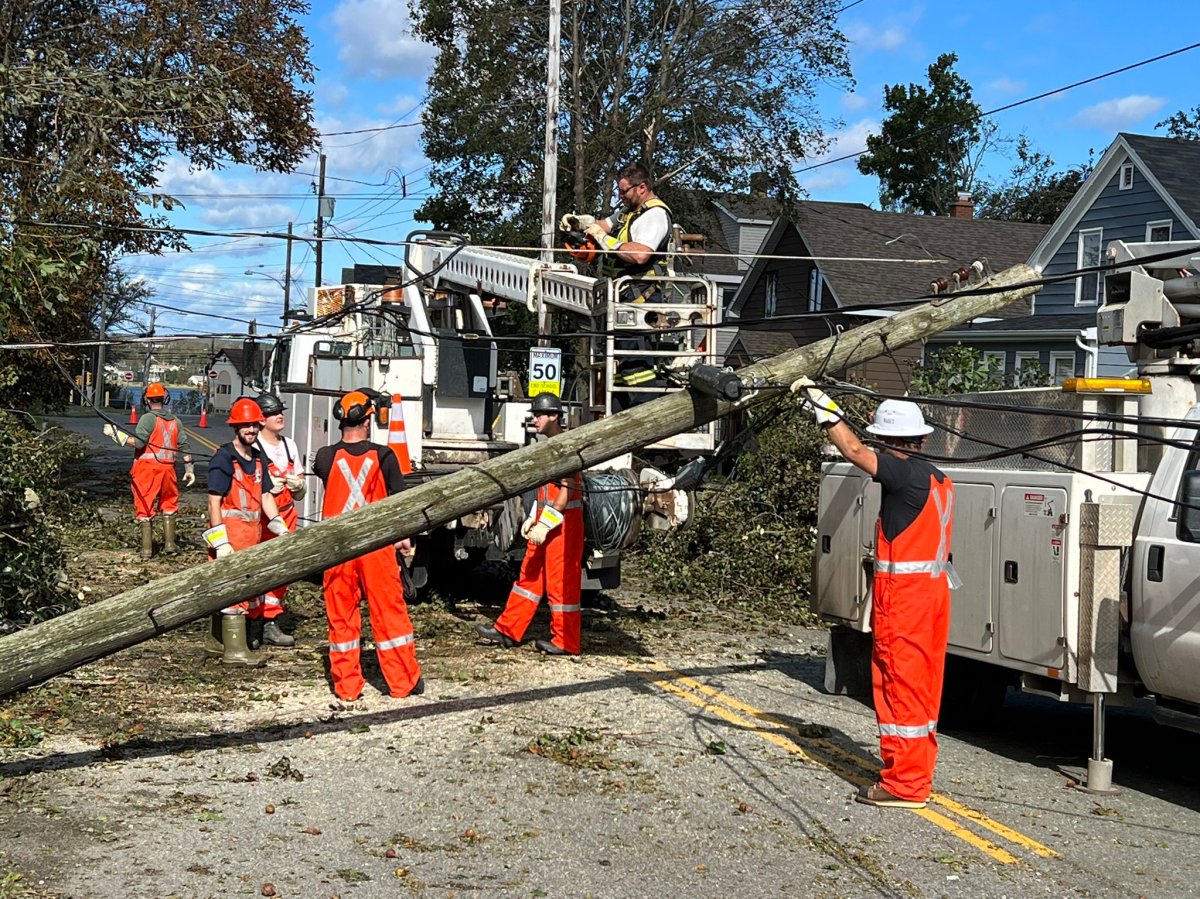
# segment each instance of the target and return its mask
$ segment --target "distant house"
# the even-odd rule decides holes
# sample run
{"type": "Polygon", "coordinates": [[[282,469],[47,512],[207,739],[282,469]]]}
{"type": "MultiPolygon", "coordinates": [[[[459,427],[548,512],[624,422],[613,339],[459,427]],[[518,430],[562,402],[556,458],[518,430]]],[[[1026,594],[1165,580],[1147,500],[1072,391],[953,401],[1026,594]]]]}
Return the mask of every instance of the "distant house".
{"type": "MultiPolygon", "coordinates": [[[[1026,260],[1045,233],[1045,226],[975,219],[969,201],[962,200],[952,216],[936,217],[875,211],[862,204],[803,201],[796,204],[792,215],[775,219],[759,253],[730,304],[727,324],[738,324],[740,336],[755,331],[789,335],[797,345],[804,345],[897,312],[892,302],[927,295],[931,280],[985,256],[995,271],[1026,260]]],[[[888,395],[905,392],[913,364],[921,356],[922,346],[910,345],[860,365],[846,373],[888,395]]],[[[998,311],[997,318],[1019,317],[1031,312],[1028,303],[998,311]]]]}
{"type": "Polygon", "coordinates": [[[223,413],[229,411],[235,399],[247,392],[245,386],[248,379],[244,368],[245,362],[243,349],[221,349],[208,364],[208,371],[216,373],[216,378],[209,378],[209,404],[212,411],[223,413]]]}
{"type": "MultiPolygon", "coordinates": [[[[1200,142],[1122,133],[1109,146],[1090,175],[1030,255],[1028,263],[1048,278],[1101,263],[1110,241],[1143,242],[1200,241],[1200,142]]],[[[970,327],[942,333],[940,342],[962,341],[982,348],[1010,371],[1026,359],[1036,359],[1059,382],[1070,375],[1118,376],[1132,368],[1123,348],[1096,347],[1096,310],[1103,303],[1104,277],[1096,273],[1046,285],[1035,298],[1030,314],[1002,322],[976,322],[970,327]]]]}

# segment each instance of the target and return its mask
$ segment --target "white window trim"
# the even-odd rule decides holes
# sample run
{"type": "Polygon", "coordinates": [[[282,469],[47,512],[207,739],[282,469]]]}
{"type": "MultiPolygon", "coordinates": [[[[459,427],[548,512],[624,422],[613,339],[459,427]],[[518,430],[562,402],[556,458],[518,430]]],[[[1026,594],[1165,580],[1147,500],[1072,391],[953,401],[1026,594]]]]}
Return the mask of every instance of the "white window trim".
{"type": "MultiPolygon", "coordinates": [[[[1093,228],[1089,229],[1080,229],[1077,233],[1077,250],[1076,269],[1084,268],[1083,258],[1085,237],[1094,234],[1099,236],[1101,255],[1099,261],[1103,261],[1103,228],[1093,228]]],[[[1082,300],[1082,293],[1084,280],[1082,276],[1075,278],[1075,306],[1096,306],[1098,302],[1098,297],[1103,285],[1103,278],[1097,272],[1097,293],[1088,300],[1082,300]]]]}
{"type": "Polygon", "coordinates": [[[1050,353],[1050,357],[1049,374],[1056,385],[1061,385],[1062,381],[1055,375],[1057,363],[1061,361],[1069,361],[1071,368],[1071,373],[1066,377],[1074,377],[1076,361],[1076,355],[1074,351],[1059,351],[1050,353]]]}
{"type": "Polygon", "coordinates": [[[821,298],[823,282],[823,275],[819,268],[810,269],[809,286],[808,310],[814,312],[819,311],[821,307],[821,298]]]}
{"type": "Polygon", "coordinates": [[[1151,221],[1146,223],[1145,242],[1151,242],[1151,231],[1157,227],[1166,227],[1168,230],[1167,242],[1172,239],[1173,229],[1173,219],[1167,219],[1165,220],[1151,221]]]}
{"type": "Polygon", "coordinates": [[[765,277],[764,310],[764,318],[772,318],[776,316],[778,304],[778,272],[766,272],[765,277]]]}
{"type": "Polygon", "coordinates": [[[984,351],[983,358],[985,369],[990,373],[995,372],[1002,378],[1005,373],[1005,369],[1007,358],[1007,351],[984,351]],[[993,366],[993,361],[998,361],[998,365],[993,366]]]}
{"type": "Polygon", "coordinates": [[[1019,374],[1024,362],[1034,362],[1040,365],[1040,351],[1016,351],[1014,354],[1013,379],[1013,386],[1018,388],[1021,387],[1019,379],[1019,374]]]}
{"type": "Polygon", "coordinates": [[[1118,186],[1121,191],[1132,189],[1134,182],[1133,172],[1134,166],[1130,161],[1122,165],[1120,169],[1119,181],[1118,186]],[[1128,173],[1128,183],[1126,183],[1126,176],[1128,173]]]}

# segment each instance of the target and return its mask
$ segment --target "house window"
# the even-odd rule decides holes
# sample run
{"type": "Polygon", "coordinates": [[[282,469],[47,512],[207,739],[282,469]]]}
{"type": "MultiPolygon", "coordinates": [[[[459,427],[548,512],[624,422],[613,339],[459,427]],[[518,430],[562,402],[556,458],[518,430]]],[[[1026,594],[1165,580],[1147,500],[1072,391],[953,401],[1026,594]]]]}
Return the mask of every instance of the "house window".
{"type": "Polygon", "coordinates": [[[1124,163],[1120,170],[1120,175],[1119,190],[1130,190],[1133,186],[1134,167],[1132,163],[1124,163]]]}
{"type": "MultiPolygon", "coordinates": [[[[1097,228],[1078,231],[1077,268],[1082,269],[1101,265],[1103,229],[1097,228]]],[[[1076,281],[1076,305],[1097,305],[1102,285],[1102,279],[1099,273],[1095,272],[1079,276],[1076,281]]]]}
{"type": "Polygon", "coordinates": [[[1035,386],[1037,380],[1036,373],[1040,371],[1040,353],[1036,351],[1017,351],[1014,356],[1013,387],[1035,386]]]}
{"type": "Polygon", "coordinates": [[[227,395],[231,394],[232,390],[232,384],[223,383],[217,385],[217,395],[227,395]]]}
{"type": "Polygon", "coordinates": [[[1006,355],[1006,351],[985,351],[983,355],[984,367],[991,378],[997,382],[1001,382],[1005,371],[1006,355]]]}
{"type": "Polygon", "coordinates": [[[1169,242],[1172,238],[1172,220],[1149,221],[1146,226],[1146,242],[1169,242]]]}
{"type": "Polygon", "coordinates": [[[814,267],[810,270],[808,297],[808,310],[814,312],[819,311],[821,307],[822,274],[818,268],[814,267]]]}
{"type": "Polygon", "coordinates": [[[1060,385],[1067,379],[1075,376],[1075,354],[1072,350],[1065,352],[1053,352],[1050,356],[1050,374],[1055,385],[1060,385]]]}
{"type": "Polygon", "coordinates": [[[774,272],[766,272],[765,290],[764,313],[764,318],[772,318],[776,315],[777,309],[778,273],[774,272]]]}

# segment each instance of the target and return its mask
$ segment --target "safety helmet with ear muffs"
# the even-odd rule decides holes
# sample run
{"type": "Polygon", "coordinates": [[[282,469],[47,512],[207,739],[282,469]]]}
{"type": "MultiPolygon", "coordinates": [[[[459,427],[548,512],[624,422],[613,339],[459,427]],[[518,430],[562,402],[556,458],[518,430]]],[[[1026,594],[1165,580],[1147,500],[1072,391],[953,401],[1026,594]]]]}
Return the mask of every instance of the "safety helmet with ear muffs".
{"type": "Polygon", "coordinates": [[[333,406],[333,414],[341,428],[359,426],[373,414],[380,427],[386,427],[388,423],[390,407],[385,401],[386,397],[380,392],[370,388],[362,388],[348,392],[333,406]]]}
{"type": "Polygon", "coordinates": [[[143,395],[143,400],[161,402],[165,404],[169,403],[170,397],[163,384],[159,382],[155,382],[146,386],[143,395]]]}

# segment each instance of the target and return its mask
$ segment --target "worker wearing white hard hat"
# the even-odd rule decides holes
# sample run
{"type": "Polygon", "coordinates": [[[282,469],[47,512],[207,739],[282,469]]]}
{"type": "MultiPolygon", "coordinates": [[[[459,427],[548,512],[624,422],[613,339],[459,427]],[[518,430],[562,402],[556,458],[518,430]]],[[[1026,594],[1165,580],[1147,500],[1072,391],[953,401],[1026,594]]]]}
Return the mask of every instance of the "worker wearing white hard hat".
{"type": "Polygon", "coordinates": [[[958,585],[949,557],[954,496],[951,480],[929,462],[913,454],[932,430],[915,402],[889,399],[880,404],[866,430],[881,439],[879,452],[865,446],[844,419],[842,410],[807,377],[792,384],[842,455],[881,485],[881,507],[876,529],[876,556],[872,598],[872,681],[883,765],[879,780],[856,797],[858,801],[881,807],[924,808],[930,795],[937,752],[937,724],[949,630],[950,589],[958,585]]]}

